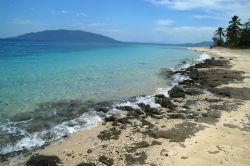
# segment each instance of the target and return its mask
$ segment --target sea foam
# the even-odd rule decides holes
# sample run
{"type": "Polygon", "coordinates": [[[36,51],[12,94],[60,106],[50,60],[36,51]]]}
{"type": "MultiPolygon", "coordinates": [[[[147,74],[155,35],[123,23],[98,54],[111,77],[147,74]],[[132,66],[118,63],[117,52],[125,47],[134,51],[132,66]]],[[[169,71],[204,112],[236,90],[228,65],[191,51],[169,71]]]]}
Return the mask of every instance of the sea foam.
{"type": "MultiPolygon", "coordinates": [[[[168,91],[174,86],[185,80],[191,79],[189,77],[178,73],[172,77],[172,85],[168,87],[164,88],[160,88],[156,89],[156,93],[152,95],[142,96],[137,96],[134,102],[128,101],[123,102],[113,105],[111,109],[105,114],[98,113],[94,110],[84,113],[79,117],[75,119],[64,122],[54,127],[49,130],[45,130],[41,132],[37,132],[30,134],[26,130],[16,127],[16,124],[21,123],[26,123],[26,121],[18,122],[12,122],[8,121],[7,123],[0,125],[0,130],[6,132],[10,134],[17,134],[22,136],[22,138],[14,144],[9,144],[0,150],[0,154],[5,154],[17,151],[28,149],[28,150],[36,147],[40,147],[50,142],[58,140],[66,136],[69,136],[76,132],[84,130],[89,129],[95,126],[99,123],[103,121],[104,117],[106,117],[119,114],[122,110],[118,109],[120,107],[128,106],[134,109],[140,109],[139,104],[142,103],[148,105],[152,108],[159,108],[161,107],[155,100],[154,96],[158,94],[162,94],[167,97],[169,97],[168,91]]],[[[201,63],[207,59],[212,58],[206,53],[202,53],[195,63],[201,63]]],[[[184,63],[181,67],[173,71],[180,70],[184,70],[195,64],[184,63]]]]}

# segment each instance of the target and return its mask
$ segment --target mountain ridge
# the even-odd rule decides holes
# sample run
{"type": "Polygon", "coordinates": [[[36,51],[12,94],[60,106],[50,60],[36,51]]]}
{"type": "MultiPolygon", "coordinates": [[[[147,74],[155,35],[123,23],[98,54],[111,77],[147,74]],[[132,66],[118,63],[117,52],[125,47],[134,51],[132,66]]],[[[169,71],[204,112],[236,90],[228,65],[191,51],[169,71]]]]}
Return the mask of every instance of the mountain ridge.
{"type": "Polygon", "coordinates": [[[119,41],[109,37],[99,34],[88,32],[80,30],[70,30],[60,29],[58,30],[48,30],[36,32],[33,32],[20,35],[14,37],[2,38],[2,40],[15,40],[34,41],[50,41],[77,42],[105,42],[110,43],[119,42],[119,41]]]}

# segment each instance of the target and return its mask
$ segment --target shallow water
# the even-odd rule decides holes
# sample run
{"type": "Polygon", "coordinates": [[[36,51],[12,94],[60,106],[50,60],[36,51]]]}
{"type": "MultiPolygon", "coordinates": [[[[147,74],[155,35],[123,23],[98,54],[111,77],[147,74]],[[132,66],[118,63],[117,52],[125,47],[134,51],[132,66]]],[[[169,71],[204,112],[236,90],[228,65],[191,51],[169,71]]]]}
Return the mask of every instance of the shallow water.
{"type": "Polygon", "coordinates": [[[162,68],[174,68],[184,60],[191,61],[198,58],[199,54],[182,47],[163,45],[139,44],[126,44],[122,43],[114,44],[92,44],[70,43],[40,42],[12,42],[0,41],[0,117],[1,133],[0,146],[2,153],[20,150],[28,144],[32,147],[39,146],[47,141],[45,139],[55,140],[61,138],[66,133],[71,134],[78,129],[92,127],[92,121],[97,122],[101,121],[101,115],[98,115],[90,109],[94,102],[107,101],[118,101],[133,96],[144,94],[154,94],[157,88],[165,88],[169,87],[169,81],[160,77],[159,73],[162,68]],[[65,126],[74,126],[74,128],[68,128],[65,126]]]}

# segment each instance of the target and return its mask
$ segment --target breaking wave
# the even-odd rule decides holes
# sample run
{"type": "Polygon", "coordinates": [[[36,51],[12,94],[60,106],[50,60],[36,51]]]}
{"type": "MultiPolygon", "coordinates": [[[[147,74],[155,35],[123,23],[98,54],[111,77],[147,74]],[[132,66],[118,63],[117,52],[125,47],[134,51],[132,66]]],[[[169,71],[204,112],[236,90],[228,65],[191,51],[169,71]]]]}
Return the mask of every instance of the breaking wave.
{"type": "MultiPolygon", "coordinates": [[[[49,129],[46,129],[39,132],[35,132],[31,133],[24,129],[18,127],[18,123],[24,125],[29,122],[29,120],[17,122],[8,121],[0,124],[0,129],[1,133],[7,133],[15,137],[21,138],[13,142],[15,143],[10,143],[5,146],[1,148],[0,154],[4,155],[13,152],[21,151],[27,149],[29,150],[33,148],[40,147],[49,143],[71,135],[76,132],[81,131],[92,128],[102,122],[103,122],[104,118],[113,115],[118,114],[121,110],[118,108],[121,107],[128,106],[134,109],[140,109],[139,104],[144,103],[142,104],[148,105],[152,108],[157,108],[162,107],[155,102],[155,94],[162,94],[169,98],[168,92],[171,88],[181,82],[190,78],[184,75],[178,74],[174,75],[171,79],[172,83],[170,87],[164,88],[160,88],[156,89],[156,93],[152,95],[144,96],[140,96],[136,97],[134,101],[127,101],[121,102],[117,104],[112,105],[110,109],[105,113],[99,112],[93,108],[74,119],[66,121],[49,129]]],[[[202,53],[195,63],[201,63],[205,60],[211,58],[207,53],[202,53]]],[[[184,70],[195,64],[186,63],[175,70],[184,70]]]]}

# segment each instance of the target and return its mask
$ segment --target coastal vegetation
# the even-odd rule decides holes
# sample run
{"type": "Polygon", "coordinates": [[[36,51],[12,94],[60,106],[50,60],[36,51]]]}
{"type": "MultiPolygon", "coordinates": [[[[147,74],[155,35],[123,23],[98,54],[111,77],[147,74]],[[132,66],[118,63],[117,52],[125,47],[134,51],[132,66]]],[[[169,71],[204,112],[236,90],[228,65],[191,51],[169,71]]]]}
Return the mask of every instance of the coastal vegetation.
{"type": "Polygon", "coordinates": [[[217,27],[219,28],[215,31],[215,35],[213,36],[214,46],[220,46],[234,48],[240,47],[241,48],[250,48],[250,19],[243,24],[241,23],[241,19],[237,16],[236,15],[231,18],[231,19],[228,26],[224,31],[224,28],[222,27],[217,27]]]}

